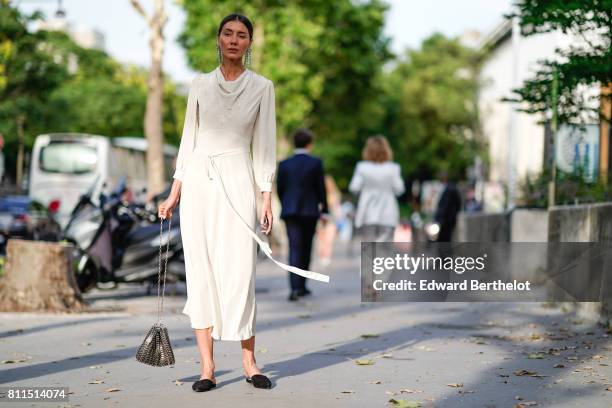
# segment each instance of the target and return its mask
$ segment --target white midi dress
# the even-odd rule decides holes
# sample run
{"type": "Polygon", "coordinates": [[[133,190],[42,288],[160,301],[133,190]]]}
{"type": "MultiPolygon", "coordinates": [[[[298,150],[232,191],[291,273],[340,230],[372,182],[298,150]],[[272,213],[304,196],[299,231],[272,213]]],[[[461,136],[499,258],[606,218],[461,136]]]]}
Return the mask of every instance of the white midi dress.
{"type": "Polygon", "coordinates": [[[248,69],[235,80],[227,81],[218,67],[211,72],[198,74],[190,84],[185,120],[173,177],[182,181],[179,207],[186,274],[187,299],[182,312],[190,317],[191,327],[197,329],[212,327],[211,336],[217,340],[246,340],[255,334],[256,312],[255,284],[256,268],[256,244],[274,262],[284,269],[308,278],[329,282],[329,276],[287,265],[273,258],[268,243],[255,233],[259,223],[256,212],[256,186],[262,191],[271,191],[276,171],[276,124],[274,87],[272,81],[248,69]]]}

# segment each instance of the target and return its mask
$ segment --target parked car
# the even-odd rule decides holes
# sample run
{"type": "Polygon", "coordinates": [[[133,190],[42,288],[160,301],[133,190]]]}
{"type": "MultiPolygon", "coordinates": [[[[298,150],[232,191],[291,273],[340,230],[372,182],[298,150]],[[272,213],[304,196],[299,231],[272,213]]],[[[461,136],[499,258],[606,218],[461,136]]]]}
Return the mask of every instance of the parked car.
{"type": "Polygon", "coordinates": [[[55,219],[58,203],[55,201],[50,202],[48,207],[37,201],[22,195],[9,195],[0,198],[0,254],[4,255],[6,252],[6,244],[9,238],[17,238],[33,240],[53,241],[58,242],[61,236],[61,228],[59,224],[55,219]]]}

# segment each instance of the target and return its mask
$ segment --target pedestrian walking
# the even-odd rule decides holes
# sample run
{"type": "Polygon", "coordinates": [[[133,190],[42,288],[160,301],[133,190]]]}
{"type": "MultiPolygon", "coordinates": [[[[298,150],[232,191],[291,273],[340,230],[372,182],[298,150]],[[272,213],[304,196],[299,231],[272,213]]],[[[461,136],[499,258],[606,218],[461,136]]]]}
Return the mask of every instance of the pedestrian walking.
{"type": "MultiPolygon", "coordinates": [[[[396,196],[401,195],[406,189],[402,178],[400,165],[393,161],[393,152],[386,138],[380,134],[368,138],[362,152],[363,161],[358,161],[348,187],[350,192],[358,196],[358,200],[354,223],[356,237],[360,238],[362,242],[393,242],[395,229],[399,222],[399,207],[396,196]]],[[[361,274],[362,294],[367,295],[366,299],[375,300],[379,293],[373,289],[373,274],[361,274]]],[[[379,275],[379,279],[387,279],[379,275]]]]}
{"type": "Polygon", "coordinates": [[[396,196],[401,195],[405,190],[405,185],[401,175],[401,169],[398,163],[393,162],[393,152],[386,138],[381,135],[369,137],[362,152],[363,160],[358,162],[356,166],[348,188],[351,193],[359,195],[354,224],[357,234],[365,241],[392,241],[395,229],[399,221],[399,207],[396,196]]]}
{"type": "MultiPolygon", "coordinates": [[[[294,133],[293,138],[295,149],[292,156],[279,163],[277,181],[277,190],[282,208],[280,218],[285,221],[289,244],[289,264],[302,269],[308,269],[310,265],[313,239],[319,219],[326,223],[329,217],[323,165],[321,159],[312,155],[311,152],[314,141],[314,134],[306,129],[299,129],[294,133]]],[[[290,291],[288,301],[296,301],[299,297],[310,295],[311,291],[306,286],[306,277],[289,273],[289,280],[290,291]]]]}
{"type": "Polygon", "coordinates": [[[309,278],[328,281],[328,276],[283,264],[272,257],[270,246],[256,234],[256,185],[263,195],[263,204],[259,220],[261,231],[267,235],[272,228],[271,192],[276,170],[276,126],[274,85],[271,80],[249,69],[254,27],[248,18],[240,14],[230,14],[221,21],[217,35],[218,66],[212,71],[196,75],[190,86],[184,123],[170,196],[159,206],[158,213],[161,218],[170,217],[180,198],[181,234],[185,258],[187,299],[182,313],[188,315],[195,332],[201,360],[201,376],[192,386],[194,391],[208,391],[216,387],[213,340],[241,341],[243,366],[247,382],[258,388],[271,388],[271,380],[258,369],[254,353],[256,313],[255,285],[256,243],[271,260],[286,270],[309,278]]]}

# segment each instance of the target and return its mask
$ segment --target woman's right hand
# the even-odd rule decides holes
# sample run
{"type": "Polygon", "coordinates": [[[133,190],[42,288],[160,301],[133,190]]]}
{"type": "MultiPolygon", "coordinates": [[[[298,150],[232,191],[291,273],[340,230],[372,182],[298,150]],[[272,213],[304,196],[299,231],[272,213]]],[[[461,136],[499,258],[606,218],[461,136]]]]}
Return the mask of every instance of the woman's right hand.
{"type": "Polygon", "coordinates": [[[176,198],[171,195],[159,205],[158,210],[158,217],[164,219],[168,218],[172,218],[172,213],[178,202],[178,198],[176,198]]]}

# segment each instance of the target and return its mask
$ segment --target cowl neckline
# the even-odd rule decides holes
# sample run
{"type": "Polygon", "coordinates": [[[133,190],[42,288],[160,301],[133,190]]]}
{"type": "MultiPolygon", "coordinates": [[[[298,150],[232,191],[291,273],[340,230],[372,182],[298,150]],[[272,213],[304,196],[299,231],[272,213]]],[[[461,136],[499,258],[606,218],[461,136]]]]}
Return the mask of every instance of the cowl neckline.
{"type": "Polygon", "coordinates": [[[250,80],[252,74],[251,70],[247,68],[234,80],[226,80],[223,75],[223,74],[219,65],[215,70],[215,75],[217,83],[222,95],[231,96],[236,96],[242,93],[246,87],[250,80]]]}

